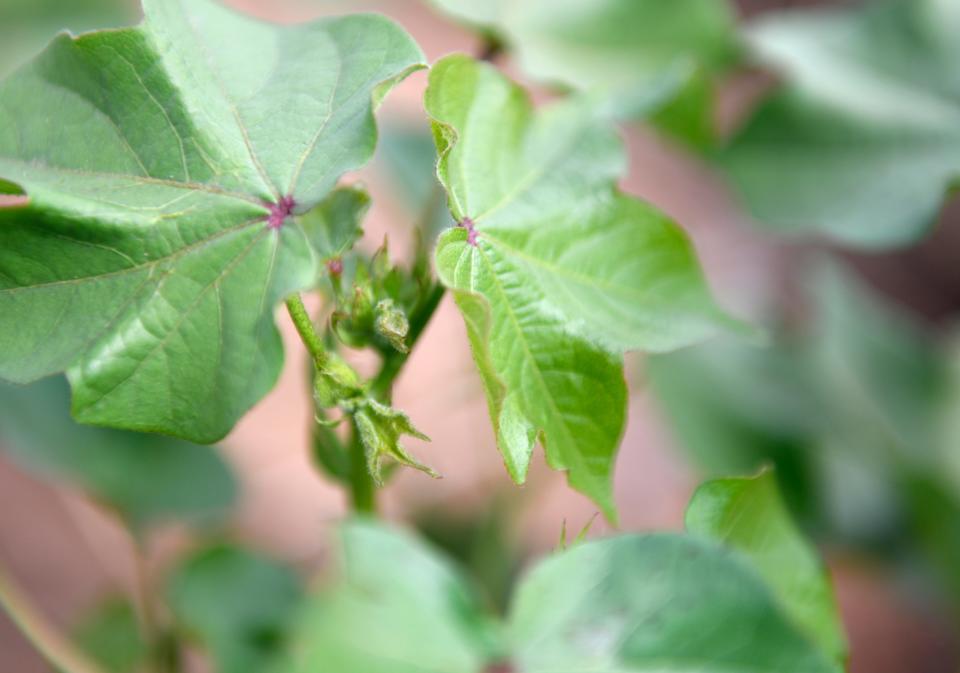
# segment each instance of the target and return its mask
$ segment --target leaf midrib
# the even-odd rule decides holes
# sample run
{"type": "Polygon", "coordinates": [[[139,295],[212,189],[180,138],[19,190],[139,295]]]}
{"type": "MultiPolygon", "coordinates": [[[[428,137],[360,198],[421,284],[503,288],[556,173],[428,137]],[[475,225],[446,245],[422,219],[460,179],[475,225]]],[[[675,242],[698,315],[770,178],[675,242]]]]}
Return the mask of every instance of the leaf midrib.
{"type": "MultiPolygon", "coordinates": [[[[521,325],[514,311],[508,295],[487,255],[479,247],[475,248],[478,254],[485,263],[510,317],[525,352],[529,358],[537,375],[537,379],[543,395],[548,401],[554,416],[560,421],[555,424],[561,427],[568,440],[573,440],[573,434],[565,422],[565,415],[561,413],[547,385],[521,325]]],[[[566,465],[563,466],[569,470],[571,466],[567,462],[569,458],[563,451],[566,465]]],[[[537,428],[541,432],[545,432],[547,428],[537,428]]],[[[467,246],[467,251],[471,250],[471,246],[467,246]]],[[[476,291],[471,285],[471,291],[476,291]]]]}
{"type": "MultiPolygon", "coordinates": [[[[228,235],[263,222],[262,218],[258,217],[243,222],[237,225],[219,230],[213,235],[183,247],[168,255],[162,256],[144,263],[105,273],[71,279],[60,280],[37,284],[5,288],[0,288],[0,294],[9,296],[17,293],[48,289],[52,287],[66,286],[101,280],[147,270],[151,270],[161,264],[172,262],[189,253],[228,235]]],[[[89,244],[89,242],[77,240],[82,244],[89,244]]],[[[64,236],[58,232],[58,236],[64,236]]],[[[263,229],[267,230],[265,224],[263,229]]]]}

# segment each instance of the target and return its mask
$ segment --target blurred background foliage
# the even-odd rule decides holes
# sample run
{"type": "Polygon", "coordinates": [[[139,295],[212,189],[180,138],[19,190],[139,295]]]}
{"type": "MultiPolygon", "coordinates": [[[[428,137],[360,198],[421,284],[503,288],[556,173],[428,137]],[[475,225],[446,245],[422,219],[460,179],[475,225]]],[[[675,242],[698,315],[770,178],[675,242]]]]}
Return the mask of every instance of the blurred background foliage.
{"type": "MultiPolygon", "coordinates": [[[[635,387],[648,387],[690,463],[704,476],[749,474],[771,464],[788,505],[807,533],[833,553],[851,551],[882,562],[929,603],[949,606],[960,624],[960,219],[949,197],[960,182],[960,5],[952,0],[867,0],[863,2],[677,1],[431,0],[442,11],[506,50],[505,60],[553,95],[581,91],[629,129],[642,122],[662,132],[667,142],[718,170],[761,231],[776,234],[786,262],[778,269],[764,319],[771,333],[768,347],[727,340],[645,360],[635,387]],[[745,81],[751,95],[736,94],[733,115],[723,101],[745,81]]],[[[110,673],[133,673],[143,664],[183,656],[173,643],[184,641],[209,654],[220,672],[264,671],[276,662],[307,591],[301,570],[230,538],[230,515],[239,495],[238,480],[217,450],[159,437],[79,426],[69,419],[67,383],[58,377],[23,389],[0,386],[0,444],[8,456],[30,472],[70,484],[118,516],[137,540],[174,521],[189,526],[192,547],[152,579],[162,606],[144,606],[143,594],[107,596],[75,627],[75,640],[110,673]],[[156,621],[149,643],[141,626],[145,617],[156,621]]],[[[515,506],[506,498],[476,517],[431,508],[414,517],[421,533],[472,577],[490,614],[503,614],[528,550],[511,535],[515,506]]],[[[384,121],[376,161],[403,213],[396,220],[419,223],[418,259],[451,220],[432,178],[435,153],[426,123],[384,121]]],[[[55,31],[122,25],[136,19],[135,3],[118,0],[0,0],[0,74],[29,58],[55,31]]],[[[350,3],[300,0],[300,5],[342,12],[350,3]]],[[[398,3],[359,2],[362,8],[398,12],[398,3]]],[[[956,670],[949,661],[922,670],[956,670]]]]}

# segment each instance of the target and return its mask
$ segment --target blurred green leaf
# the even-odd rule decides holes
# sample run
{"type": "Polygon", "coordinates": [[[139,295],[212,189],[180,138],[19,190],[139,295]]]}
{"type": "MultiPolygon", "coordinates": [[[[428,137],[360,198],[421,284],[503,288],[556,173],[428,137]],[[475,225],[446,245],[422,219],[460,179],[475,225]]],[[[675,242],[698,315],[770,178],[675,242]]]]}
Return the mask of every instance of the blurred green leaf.
{"type": "Polygon", "coordinates": [[[591,92],[616,118],[652,118],[662,129],[696,146],[709,145],[713,139],[713,78],[736,60],[739,47],[733,10],[725,0],[593,0],[517,0],[497,3],[486,0],[431,0],[445,12],[468,23],[484,27],[504,39],[516,54],[522,70],[539,81],[591,92]]]}
{"type": "Polygon", "coordinates": [[[262,673],[273,665],[284,648],[288,632],[303,599],[303,589],[297,576],[291,569],[251,551],[230,545],[216,545],[193,555],[175,569],[168,583],[167,593],[170,607],[180,627],[199,642],[214,658],[219,673],[262,673]]]}
{"type": "Polygon", "coordinates": [[[390,179],[397,198],[403,202],[413,217],[423,218],[426,213],[425,221],[421,221],[422,234],[428,244],[432,243],[441,231],[455,224],[446,205],[442,188],[436,176],[437,153],[428,123],[420,127],[409,125],[385,124],[379,138],[377,159],[384,172],[390,179]]]}
{"type": "MultiPolygon", "coordinates": [[[[905,316],[880,300],[849,272],[835,264],[820,263],[808,268],[805,281],[810,307],[808,324],[791,330],[782,329],[772,349],[764,350],[726,341],[649,359],[650,380],[679,440],[710,474],[743,473],[773,462],[787,502],[819,534],[897,559],[921,558],[945,586],[960,588],[960,540],[949,527],[960,517],[960,492],[956,475],[955,450],[960,440],[948,421],[954,408],[950,361],[945,348],[905,316]]],[[[960,606],[960,591],[952,597],[960,606]]]]}
{"type": "Polygon", "coordinates": [[[948,188],[960,178],[960,84],[955,72],[960,53],[956,37],[960,29],[960,15],[950,3],[939,0],[883,0],[855,9],[786,12],[763,19],[752,32],[751,41],[759,58],[783,74],[787,85],[763,104],[719,160],[760,222],[783,233],[818,233],[853,246],[878,249],[916,241],[935,221],[948,188]]]}
{"type": "Polygon", "coordinates": [[[733,339],[717,339],[702,345],[646,359],[646,370],[650,383],[682,446],[701,469],[711,476],[752,473],[772,461],[786,497],[795,510],[808,515],[818,507],[811,480],[815,477],[809,456],[823,413],[816,391],[816,383],[791,343],[780,342],[776,348],[761,348],[733,339]]]}
{"type": "Polygon", "coordinates": [[[506,624],[497,629],[479,606],[467,583],[442,559],[409,536],[372,523],[356,522],[344,526],[340,576],[314,598],[291,651],[293,660],[284,670],[305,673],[321,669],[346,673],[475,673],[486,670],[516,670],[531,673],[677,671],[812,673],[839,671],[791,625],[758,575],[742,557],[705,540],[683,535],[624,536],[580,545],[542,561],[522,583],[506,624]]]}
{"type": "Polygon", "coordinates": [[[517,669],[530,673],[660,671],[798,672],[841,671],[792,626],[755,570],[739,556],[705,540],[683,535],[658,534],[623,536],[579,545],[540,564],[522,583],[511,614],[511,639],[517,643],[517,669]]]}
{"type": "Polygon", "coordinates": [[[348,673],[474,673],[482,670],[485,662],[499,652],[500,642],[480,608],[478,600],[462,577],[448,562],[407,534],[392,530],[372,522],[354,521],[341,526],[337,579],[312,599],[296,634],[291,651],[291,661],[282,670],[294,673],[313,673],[320,670],[348,673]]]}
{"type": "Polygon", "coordinates": [[[686,527],[692,533],[705,535],[746,554],[772,590],[787,613],[794,621],[830,659],[840,666],[844,666],[848,655],[847,644],[831,584],[824,567],[814,550],[797,529],[780,497],[773,472],[765,471],[756,477],[719,479],[705,483],[695,493],[686,512],[686,527]]]}
{"type": "Polygon", "coordinates": [[[104,603],[84,618],[75,630],[74,639],[78,647],[103,668],[104,673],[135,673],[141,669],[149,654],[147,646],[142,638],[136,613],[132,605],[125,599],[115,599],[104,603]]]}
{"type": "Polygon", "coordinates": [[[21,387],[0,383],[0,441],[2,448],[24,467],[41,474],[69,480],[85,490],[94,498],[115,509],[135,528],[174,519],[200,524],[212,523],[228,512],[237,494],[237,485],[229,468],[215,449],[164,437],[79,425],[69,417],[69,387],[62,377],[53,377],[28,386],[21,387]]]}

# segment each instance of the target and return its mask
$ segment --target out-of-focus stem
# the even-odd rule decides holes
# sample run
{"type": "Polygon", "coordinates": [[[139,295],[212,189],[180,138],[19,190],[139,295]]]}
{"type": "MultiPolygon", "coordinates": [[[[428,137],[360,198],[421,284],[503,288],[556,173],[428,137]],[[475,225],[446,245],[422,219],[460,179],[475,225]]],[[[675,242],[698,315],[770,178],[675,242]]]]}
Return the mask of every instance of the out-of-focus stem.
{"type": "Polygon", "coordinates": [[[54,669],[69,673],[105,673],[102,669],[53,628],[1,567],[0,570],[0,605],[27,639],[54,669]]]}

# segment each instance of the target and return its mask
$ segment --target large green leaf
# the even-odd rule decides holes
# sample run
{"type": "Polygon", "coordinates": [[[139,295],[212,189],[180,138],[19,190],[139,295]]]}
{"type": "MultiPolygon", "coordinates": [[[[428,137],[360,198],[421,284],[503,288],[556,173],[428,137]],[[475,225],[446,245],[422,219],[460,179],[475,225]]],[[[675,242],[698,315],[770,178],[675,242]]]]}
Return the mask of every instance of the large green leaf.
{"type": "Polygon", "coordinates": [[[21,185],[30,195],[31,207],[0,214],[0,377],[23,382],[66,369],[74,390],[73,412],[83,422],[168,433],[203,442],[218,440],[273,386],[282,363],[281,342],[272,318],[274,305],[283,297],[315,282],[317,260],[295,217],[321,202],[342,173],[367,161],[375,143],[374,108],[390,86],[422,62],[420,50],[401,29],[381,16],[357,15],[284,28],[256,22],[207,0],[146,0],[144,24],[138,28],[57,38],[42,55],[0,84],[0,176],[21,185]]]}
{"type": "Polygon", "coordinates": [[[425,105],[432,119],[441,156],[437,172],[447,191],[450,210],[460,226],[442,234],[435,254],[439,276],[453,292],[466,320],[474,354],[482,374],[500,446],[513,479],[523,481],[535,437],[542,435],[551,466],[569,470],[570,483],[613,515],[610,474],[624,419],[626,394],[620,357],[625,349],[668,350],[701,340],[734,323],[713,304],[688,239],[674,223],[645,203],[617,192],[615,182],[624,169],[624,152],[614,132],[591,115],[589,107],[576,100],[534,114],[525,93],[491,67],[462,56],[452,56],[433,66],[425,105]]]}
{"type": "Polygon", "coordinates": [[[960,179],[960,82],[956,75],[960,13],[941,0],[883,0],[858,9],[787,13],[766,19],[752,31],[752,41],[760,57],[784,74],[788,85],[763,105],[721,158],[721,165],[727,170],[760,222],[786,233],[818,233],[851,245],[874,248],[902,245],[916,239],[935,222],[946,190],[960,179]]]}
{"type": "Polygon", "coordinates": [[[455,17],[495,32],[515,51],[522,69],[535,79],[593,93],[617,116],[636,118],[652,116],[655,122],[671,133],[697,145],[707,144],[713,139],[712,76],[732,63],[738,50],[734,14],[726,0],[592,0],[517,0],[497,3],[486,0],[433,0],[434,4],[455,17]]]}
{"type": "Polygon", "coordinates": [[[686,513],[686,526],[689,531],[715,538],[726,545],[746,553],[774,592],[787,613],[795,622],[831,660],[841,666],[845,664],[848,651],[833,591],[821,561],[794,524],[779,494],[773,472],[766,471],[755,477],[718,479],[702,485],[694,495],[686,513]]]}
{"type": "Polygon", "coordinates": [[[814,673],[839,671],[794,628],[759,575],[743,557],[706,540],[684,535],[631,535],[578,545],[539,564],[522,584],[505,625],[493,630],[488,616],[480,611],[469,587],[447,562],[409,536],[369,523],[351,523],[344,528],[342,569],[334,581],[314,598],[291,649],[295,662],[282,669],[304,673],[321,669],[349,673],[477,673],[510,669],[527,673],[637,673],[653,671],[684,673],[814,673]]]}
{"type": "Polygon", "coordinates": [[[115,509],[131,525],[138,527],[174,519],[201,524],[216,520],[228,511],[236,496],[237,484],[230,470],[214,449],[160,436],[81,426],[75,423],[69,416],[69,388],[61,376],[23,387],[0,384],[0,443],[3,449],[25,467],[40,473],[74,482],[94,498],[115,509]]]}
{"type": "Polygon", "coordinates": [[[295,573],[277,562],[245,549],[229,545],[217,545],[200,551],[188,558],[176,569],[170,579],[167,592],[171,609],[180,627],[212,655],[220,673],[261,673],[275,662],[284,648],[287,635],[303,598],[303,588],[295,573]]]}

